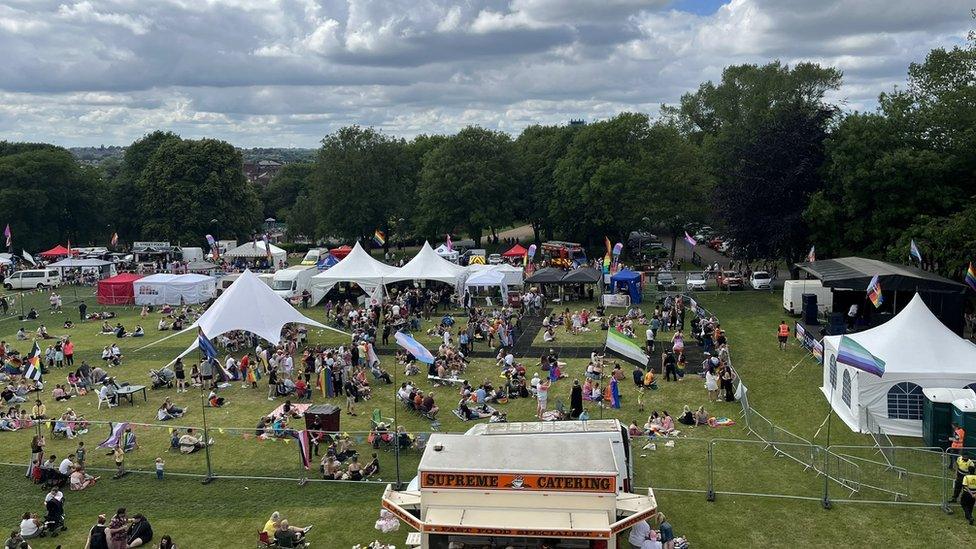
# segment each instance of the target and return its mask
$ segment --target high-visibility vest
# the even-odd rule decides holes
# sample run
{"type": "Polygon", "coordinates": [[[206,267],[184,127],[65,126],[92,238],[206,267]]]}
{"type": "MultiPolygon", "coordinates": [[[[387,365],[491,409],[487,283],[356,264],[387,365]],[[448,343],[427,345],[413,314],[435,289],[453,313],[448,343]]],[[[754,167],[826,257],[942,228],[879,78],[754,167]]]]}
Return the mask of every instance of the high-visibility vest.
{"type": "Polygon", "coordinates": [[[976,464],[972,459],[968,459],[962,456],[957,457],[956,465],[957,471],[961,474],[965,475],[970,473],[974,471],[974,467],[976,464]]]}
{"type": "Polygon", "coordinates": [[[958,427],[954,432],[955,436],[954,440],[951,443],[951,447],[955,449],[960,449],[964,447],[965,431],[962,427],[958,427]]]}
{"type": "Polygon", "coordinates": [[[785,324],[781,324],[779,327],[779,336],[788,337],[790,332],[789,327],[785,324]]]}
{"type": "Polygon", "coordinates": [[[971,475],[966,475],[963,479],[962,483],[965,487],[971,491],[976,491],[976,474],[969,474],[971,475]]]}

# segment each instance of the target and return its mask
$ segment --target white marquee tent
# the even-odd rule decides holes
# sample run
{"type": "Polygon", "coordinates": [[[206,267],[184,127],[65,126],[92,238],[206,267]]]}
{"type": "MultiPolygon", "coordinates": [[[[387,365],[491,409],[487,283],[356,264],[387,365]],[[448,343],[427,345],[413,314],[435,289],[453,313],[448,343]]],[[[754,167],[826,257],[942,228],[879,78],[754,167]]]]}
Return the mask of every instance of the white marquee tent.
{"type": "Polygon", "coordinates": [[[147,276],[132,282],[136,305],[173,305],[202,303],[214,297],[216,288],[216,278],[199,274],[188,274],[178,275],[161,273],[147,276]]]}
{"type": "Polygon", "coordinates": [[[255,242],[248,242],[226,251],[223,255],[228,258],[233,259],[240,258],[261,259],[267,257],[267,250],[270,248],[272,258],[275,266],[282,262],[287,262],[287,252],[279,247],[261,240],[255,242]]]}
{"type": "Polygon", "coordinates": [[[384,283],[395,282],[405,280],[433,280],[451,284],[457,286],[465,276],[465,269],[439,256],[426,240],[419,252],[405,265],[397,270],[395,274],[384,279],[384,283]]]}
{"type": "Polygon", "coordinates": [[[398,269],[374,259],[357,242],[350,253],[333,267],[312,277],[312,303],[317,303],[337,284],[341,282],[350,282],[358,284],[367,293],[372,294],[378,285],[384,284],[389,278],[396,275],[398,269]]]}
{"type": "Polygon", "coordinates": [[[890,436],[922,436],[921,412],[923,399],[922,390],[928,388],[976,388],[976,345],[960,337],[947,328],[926,306],[917,293],[910,303],[892,319],[877,327],[847,336],[885,362],[885,371],[882,378],[837,362],[836,357],[842,336],[824,336],[824,362],[822,391],[839,417],[854,431],[866,433],[879,429],[890,436]]]}
{"type": "Polygon", "coordinates": [[[469,277],[477,273],[488,271],[494,271],[502,273],[504,277],[504,283],[508,286],[514,286],[521,287],[524,283],[524,268],[502,263],[504,264],[490,265],[476,264],[465,267],[469,277]]]}
{"type": "MultiPolygon", "coordinates": [[[[280,342],[282,328],[288,323],[298,323],[345,333],[306,317],[280,297],[253,273],[246,269],[197,320],[186,331],[202,330],[206,337],[214,338],[230,331],[243,330],[254,334],[275,345],[280,342]]],[[[196,337],[193,342],[179,357],[185,356],[197,348],[198,342],[196,337]]]]}
{"type": "Polygon", "coordinates": [[[507,285],[505,279],[505,273],[499,270],[491,269],[478,271],[471,275],[465,280],[464,285],[467,288],[481,288],[498,287],[503,297],[507,297],[507,285]]]}
{"type": "Polygon", "coordinates": [[[434,249],[435,253],[439,256],[452,262],[456,264],[459,258],[459,253],[455,250],[449,249],[446,244],[442,244],[434,249]]]}

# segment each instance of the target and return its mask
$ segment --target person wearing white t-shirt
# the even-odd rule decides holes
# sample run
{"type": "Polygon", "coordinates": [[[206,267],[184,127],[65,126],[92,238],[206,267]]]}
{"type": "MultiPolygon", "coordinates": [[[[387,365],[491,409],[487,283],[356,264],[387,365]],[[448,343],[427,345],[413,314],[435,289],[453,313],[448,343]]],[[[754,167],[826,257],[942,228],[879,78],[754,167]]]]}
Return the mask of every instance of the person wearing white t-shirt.
{"type": "Polygon", "coordinates": [[[61,475],[68,476],[71,471],[71,464],[72,466],[71,456],[65,458],[60,462],[59,467],[59,472],[61,475]]]}
{"type": "Polygon", "coordinates": [[[632,527],[628,539],[631,546],[635,548],[646,549],[661,549],[662,545],[657,539],[657,534],[646,521],[640,521],[632,527]]]}
{"type": "Polygon", "coordinates": [[[20,536],[24,539],[31,539],[38,536],[41,532],[41,522],[37,516],[37,514],[25,513],[20,524],[20,536]]]}

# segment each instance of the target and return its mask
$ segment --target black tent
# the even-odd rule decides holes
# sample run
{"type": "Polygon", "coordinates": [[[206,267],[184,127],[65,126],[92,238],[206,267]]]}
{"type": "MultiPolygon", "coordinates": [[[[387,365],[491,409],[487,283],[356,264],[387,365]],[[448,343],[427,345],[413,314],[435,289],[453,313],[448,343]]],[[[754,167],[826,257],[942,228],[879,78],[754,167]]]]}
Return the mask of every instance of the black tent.
{"type": "Polygon", "coordinates": [[[531,284],[547,284],[560,283],[563,279],[566,273],[566,271],[560,268],[550,267],[546,267],[537,271],[525,279],[525,282],[531,284]]]}
{"type": "Polygon", "coordinates": [[[593,267],[581,267],[565,274],[561,281],[563,283],[596,283],[603,279],[603,272],[593,267]]]}

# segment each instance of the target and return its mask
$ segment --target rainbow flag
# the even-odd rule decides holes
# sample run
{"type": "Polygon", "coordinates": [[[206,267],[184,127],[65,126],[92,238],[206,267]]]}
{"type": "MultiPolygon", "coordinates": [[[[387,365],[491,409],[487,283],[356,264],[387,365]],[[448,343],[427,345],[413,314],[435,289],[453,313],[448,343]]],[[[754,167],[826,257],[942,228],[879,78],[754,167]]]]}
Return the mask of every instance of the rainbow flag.
{"type": "Polygon", "coordinates": [[[970,262],[965,277],[965,282],[972,288],[976,291],[976,269],[974,269],[972,261],[970,262]]]}
{"type": "Polygon", "coordinates": [[[869,284],[866,290],[868,295],[869,300],[873,303],[876,308],[880,308],[884,301],[878,275],[874,275],[869,284]]]}
{"type": "Polygon", "coordinates": [[[885,371],[885,362],[872,354],[866,349],[851,338],[847,336],[842,336],[836,358],[837,362],[841,363],[877,376],[882,377],[885,371]]]}
{"type": "Polygon", "coordinates": [[[605,236],[606,253],[603,260],[603,269],[604,273],[609,273],[612,260],[612,247],[609,238],[605,236]]]}
{"type": "Polygon", "coordinates": [[[378,248],[384,246],[386,241],[384,232],[378,229],[375,229],[373,237],[373,241],[378,248]]]}

